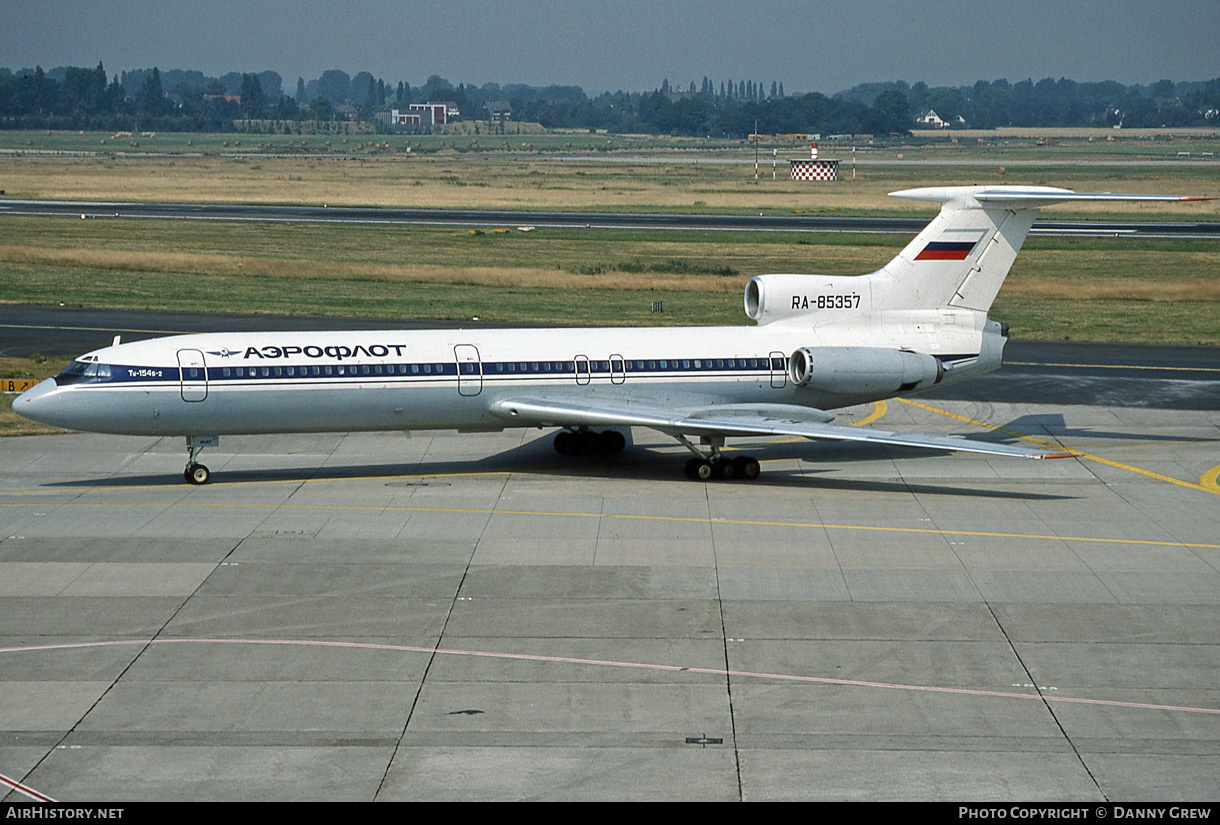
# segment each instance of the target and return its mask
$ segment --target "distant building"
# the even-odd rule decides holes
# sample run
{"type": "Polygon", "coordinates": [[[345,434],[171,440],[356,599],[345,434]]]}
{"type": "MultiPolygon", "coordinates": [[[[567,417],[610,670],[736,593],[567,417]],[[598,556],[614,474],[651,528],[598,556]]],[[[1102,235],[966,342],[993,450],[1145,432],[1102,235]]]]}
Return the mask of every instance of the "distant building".
{"type": "Polygon", "coordinates": [[[443,126],[460,114],[456,104],[449,102],[427,102],[429,103],[409,104],[405,111],[395,108],[390,110],[377,113],[378,121],[385,125],[394,126],[427,127],[443,126]]]}
{"type": "Polygon", "coordinates": [[[378,123],[385,126],[398,125],[403,125],[401,118],[401,112],[396,108],[391,110],[381,110],[376,112],[375,115],[378,123]]]}
{"type": "Polygon", "coordinates": [[[483,105],[489,121],[507,121],[512,119],[512,108],[509,102],[496,100],[497,101],[488,101],[483,105]]]}
{"type": "Polygon", "coordinates": [[[433,126],[441,126],[446,125],[449,111],[449,104],[442,102],[427,102],[429,103],[412,104],[408,105],[408,113],[418,113],[420,117],[420,125],[433,126]]]}
{"type": "Polygon", "coordinates": [[[930,109],[925,112],[915,119],[915,123],[921,125],[939,129],[951,128],[949,126],[966,127],[966,122],[963,116],[959,115],[953,117],[952,122],[942,119],[934,110],[930,109]]]}
{"type": "Polygon", "coordinates": [[[944,120],[933,110],[929,109],[915,119],[916,123],[922,125],[940,129],[948,128],[950,124],[944,120]]]}

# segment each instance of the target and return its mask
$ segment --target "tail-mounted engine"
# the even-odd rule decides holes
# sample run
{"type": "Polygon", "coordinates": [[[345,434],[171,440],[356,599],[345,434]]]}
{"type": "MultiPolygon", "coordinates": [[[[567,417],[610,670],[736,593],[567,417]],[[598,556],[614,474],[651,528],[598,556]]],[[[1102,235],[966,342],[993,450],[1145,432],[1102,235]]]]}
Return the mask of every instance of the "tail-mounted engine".
{"type": "Polygon", "coordinates": [[[746,315],[760,324],[787,318],[806,318],[812,322],[828,323],[870,310],[872,304],[871,283],[867,277],[788,274],[772,274],[752,277],[746,286],[744,300],[746,315]]]}
{"type": "Polygon", "coordinates": [[[795,385],[841,395],[905,393],[938,384],[944,375],[944,368],[941,362],[931,355],[891,349],[859,347],[804,347],[793,352],[789,360],[789,375],[795,385]]]}

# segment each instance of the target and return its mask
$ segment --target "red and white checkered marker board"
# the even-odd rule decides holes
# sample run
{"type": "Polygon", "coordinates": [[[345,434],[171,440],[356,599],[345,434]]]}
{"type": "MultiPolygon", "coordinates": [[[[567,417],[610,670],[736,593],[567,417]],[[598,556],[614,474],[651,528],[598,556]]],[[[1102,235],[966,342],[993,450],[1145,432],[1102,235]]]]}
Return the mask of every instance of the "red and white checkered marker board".
{"type": "Polygon", "coordinates": [[[791,179],[807,181],[838,181],[838,160],[792,160],[791,165],[791,179]]]}

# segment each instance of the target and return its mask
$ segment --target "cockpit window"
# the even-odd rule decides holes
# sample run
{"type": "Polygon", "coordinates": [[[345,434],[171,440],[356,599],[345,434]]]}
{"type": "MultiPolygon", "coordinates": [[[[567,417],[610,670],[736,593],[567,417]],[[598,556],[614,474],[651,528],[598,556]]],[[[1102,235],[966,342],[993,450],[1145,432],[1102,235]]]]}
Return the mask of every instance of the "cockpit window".
{"type": "Polygon", "coordinates": [[[74,361],[56,377],[56,383],[61,386],[74,383],[101,381],[111,379],[111,365],[94,362],[74,361]]]}

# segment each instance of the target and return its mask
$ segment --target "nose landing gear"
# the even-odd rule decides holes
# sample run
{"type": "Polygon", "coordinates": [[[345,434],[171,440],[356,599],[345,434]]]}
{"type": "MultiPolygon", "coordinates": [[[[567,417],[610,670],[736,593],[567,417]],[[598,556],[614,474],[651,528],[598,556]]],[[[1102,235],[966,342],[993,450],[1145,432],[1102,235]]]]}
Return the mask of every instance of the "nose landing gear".
{"type": "Polygon", "coordinates": [[[205,465],[198,463],[188,463],[184,473],[184,477],[187,482],[196,485],[206,484],[210,479],[210,471],[205,465]]]}
{"type": "Polygon", "coordinates": [[[197,455],[206,447],[218,446],[219,436],[188,436],[186,440],[188,455],[184,476],[185,481],[194,485],[204,485],[210,480],[210,469],[195,460],[197,455]]]}

